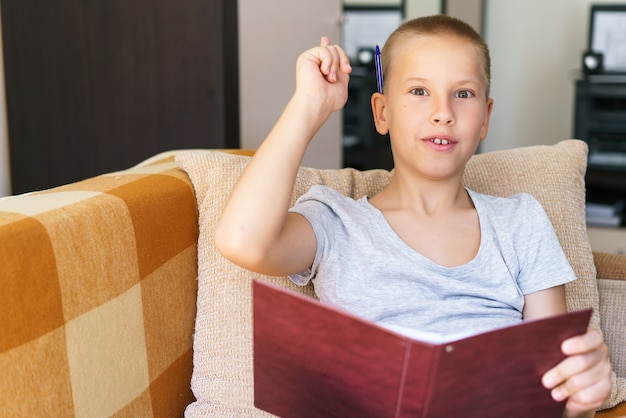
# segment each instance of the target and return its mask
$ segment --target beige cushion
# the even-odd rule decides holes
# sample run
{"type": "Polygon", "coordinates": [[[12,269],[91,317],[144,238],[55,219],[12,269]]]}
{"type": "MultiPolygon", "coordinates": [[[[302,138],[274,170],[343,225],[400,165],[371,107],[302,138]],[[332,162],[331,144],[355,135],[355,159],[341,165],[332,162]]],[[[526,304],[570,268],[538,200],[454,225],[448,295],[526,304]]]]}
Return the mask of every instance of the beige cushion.
{"type": "MultiPolygon", "coordinates": [[[[238,267],[223,258],[216,250],[213,239],[215,225],[232,189],[250,158],[213,151],[187,151],[178,153],[176,159],[180,167],[188,173],[195,188],[199,211],[200,234],[198,247],[199,279],[198,307],[194,345],[194,368],[191,387],[198,401],[187,408],[187,417],[224,415],[237,416],[265,416],[262,412],[254,409],[253,402],[251,294],[250,280],[258,275],[238,267]]],[[[558,236],[579,279],[567,286],[568,308],[572,310],[593,306],[592,326],[600,326],[598,293],[591,250],[586,235],[584,219],[584,178],[587,150],[584,142],[569,139],[554,146],[539,146],[481,154],[473,157],[467,167],[465,179],[467,186],[479,192],[504,196],[520,192],[530,193],[541,202],[554,225],[558,236]]],[[[375,194],[389,182],[390,174],[384,170],[358,171],[350,169],[336,170],[321,170],[302,168],[299,173],[292,202],[315,184],[326,184],[353,198],[375,194]]],[[[299,288],[283,277],[274,278],[264,277],[268,281],[313,295],[311,287],[299,288]]],[[[606,405],[613,405],[616,399],[610,399],[606,405]]]]}
{"type": "Polygon", "coordinates": [[[626,346],[626,316],[624,313],[624,307],[626,307],[626,281],[622,280],[598,279],[598,286],[601,291],[600,304],[600,313],[614,320],[604,328],[605,334],[605,340],[611,343],[611,355],[614,360],[613,365],[613,369],[618,376],[622,376],[626,378],[626,358],[623,354],[626,346]]]}

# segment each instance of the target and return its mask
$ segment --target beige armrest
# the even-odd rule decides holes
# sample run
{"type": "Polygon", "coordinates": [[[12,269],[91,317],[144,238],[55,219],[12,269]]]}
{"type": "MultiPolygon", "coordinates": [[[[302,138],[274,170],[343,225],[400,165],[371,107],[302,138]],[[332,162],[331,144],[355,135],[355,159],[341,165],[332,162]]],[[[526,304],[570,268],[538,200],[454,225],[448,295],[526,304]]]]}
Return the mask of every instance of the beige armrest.
{"type": "Polygon", "coordinates": [[[613,254],[598,252],[594,252],[593,255],[595,264],[597,271],[597,277],[602,279],[621,280],[626,281],[626,255],[613,254]]]}

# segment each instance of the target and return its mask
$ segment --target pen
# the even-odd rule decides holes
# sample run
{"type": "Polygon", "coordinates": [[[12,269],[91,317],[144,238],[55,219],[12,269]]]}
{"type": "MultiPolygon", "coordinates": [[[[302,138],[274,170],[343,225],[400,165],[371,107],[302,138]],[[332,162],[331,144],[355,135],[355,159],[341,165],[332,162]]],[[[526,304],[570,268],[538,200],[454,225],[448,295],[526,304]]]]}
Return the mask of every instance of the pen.
{"type": "Polygon", "coordinates": [[[375,66],[378,92],[382,94],[383,92],[383,75],[382,66],[381,53],[380,49],[378,45],[376,45],[375,52],[375,66]]]}

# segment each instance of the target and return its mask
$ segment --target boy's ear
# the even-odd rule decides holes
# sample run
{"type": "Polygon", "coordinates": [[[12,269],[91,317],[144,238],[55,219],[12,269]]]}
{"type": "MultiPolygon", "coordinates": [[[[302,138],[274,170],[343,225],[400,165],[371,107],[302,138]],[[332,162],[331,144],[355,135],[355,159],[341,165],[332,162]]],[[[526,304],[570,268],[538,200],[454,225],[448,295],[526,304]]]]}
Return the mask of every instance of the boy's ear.
{"type": "Polygon", "coordinates": [[[480,140],[484,140],[487,136],[489,125],[491,115],[493,107],[493,99],[489,98],[487,102],[487,109],[484,121],[483,122],[480,133],[480,140]]]}
{"type": "Polygon", "coordinates": [[[375,126],[377,131],[381,135],[386,135],[389,131],[386,119],[386,104],[384,95],[377,92],[374,92],[371,98],[371,104],[375,126]]]}

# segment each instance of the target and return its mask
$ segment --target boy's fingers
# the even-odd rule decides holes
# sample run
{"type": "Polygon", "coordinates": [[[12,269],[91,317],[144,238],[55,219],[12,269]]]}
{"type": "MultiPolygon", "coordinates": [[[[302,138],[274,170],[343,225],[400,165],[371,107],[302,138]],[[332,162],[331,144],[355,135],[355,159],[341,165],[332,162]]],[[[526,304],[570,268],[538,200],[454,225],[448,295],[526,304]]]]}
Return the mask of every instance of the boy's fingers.
{"type": "MultiPolygon", "coordinates": [[[[607,378],[603,379],[596,376],[589,376],[588,385],[580,388],[573,387],[564,388],[561,393],[553,394],[553,398],[560,401],[569,398],[567,408],[573,411],[584,411],[598,408],[610,394],[612,389],[612,385],[611,380],[607,378]]],[[[598,370],[601,376],[603,376],[602,371],[598,370]]]]}
{"type": "Polygon", "coordinates": [[[558,385],[547,388],[552,389],[552,394],[555,400],[563,400],[570,396],[596,384],[601,381],[604,376],[604,369],[601,363],[598,363],[588,368],[585,368],[576,373],[574,373],[560,381],[558,385]]]}
{"type": "Polygon", "coordinates": [[[608,365],[608,354],[606,348],[603,347],[589,352],[568,357],[556,366],[544,374],[542,381],[543,385],[548,389],[552,389],[562,384],[573,377],[580,374],[588,370],[608,365]]]}
{"type": "Polygon", "coordinates": [[[585,370],[581,356],[576,356],[574,357],[569,357],[565,359],[556,366],[544,374],[542,378],[542,384],[547,389],[554,389],[561,385],[573,376],[585,370]]]}
{"type": "Polygon", "coordinates": [[[604,363],[608,364],[608,349],[604,344],[600,333],[595,330],[590,330],[585,334],[568,339],[562,343],[562,351],[568,357],[556,366],[544,374],[542,381],[543,385],[548,389],[552,389],[561,384],[571,377],[595,366],[604,363]]]}
{"type": "Polygon", "coordinates": [[[579,391],[573,396],[568,399],[567,404],[567,409],[573,411],[584,411],[597,409],[611,392],[611,386],[610,381],[600,381],[593,385],[579,391]]]}
{"type": "Polygon", "coordinates": [[[562,345],[562,350],[565,355],[572,355],[592,351],[602,346],[603,342],[601,334],[597,330],[591,329],[583,335],[570,338],[564,341],[562,345]]]}
{"type": "Polygon", "coordinates": [[[606,354],[599,348],[589,353],[569,357],[544,375],[542,381],[545,387],[551,390],[552,397],[557,401],[563,401],[569,397],[572,404],[577,403],[586,407],[582,408],[592,409],[598,406],[610,393],[612,384],[610,378],[611,368],[606,354]]]}
{"type": "Polygon", "coordinates": [[[330,55],[328,49],[329,44],[330,46],[330,40],[327,36],[322,36],[320,40],[320,44],[318,48],[314,48],[310,51],[318,58],[320,62],[320,69],[324,75],[329,74],[330,64],[330,55]]]}
{"type": "Polygon", "coordinates": [[[346,73],[347,74],[351,72],[352,68],[350,64],[350,60],[347,54],[343,48],[338,48],[338,50],[340,57],[340,63],[342,72],[346,73]]]}
{"type": "Polygon", "coordinates": [[[341,56],[340,51],[343,51],[336,45],[332,45],[328,47],[330,52],[331,52],[332,58],[331,71],[331,75],[334,81],[338,80],[337,79],[337,74],[340,69],[341,61],[341,56]]]}
{"type": "Polygon", "coordinates": [[[350,73],[352,69],[351,67],[349,58],[346,52],[339,45],[332,45],[330,39],[323,35],[320,40],[320,44],[317,50],[317,57],[320,62],[320,71],[330,83],[337,81],[339,71],[346,74],[350,73]]]}

